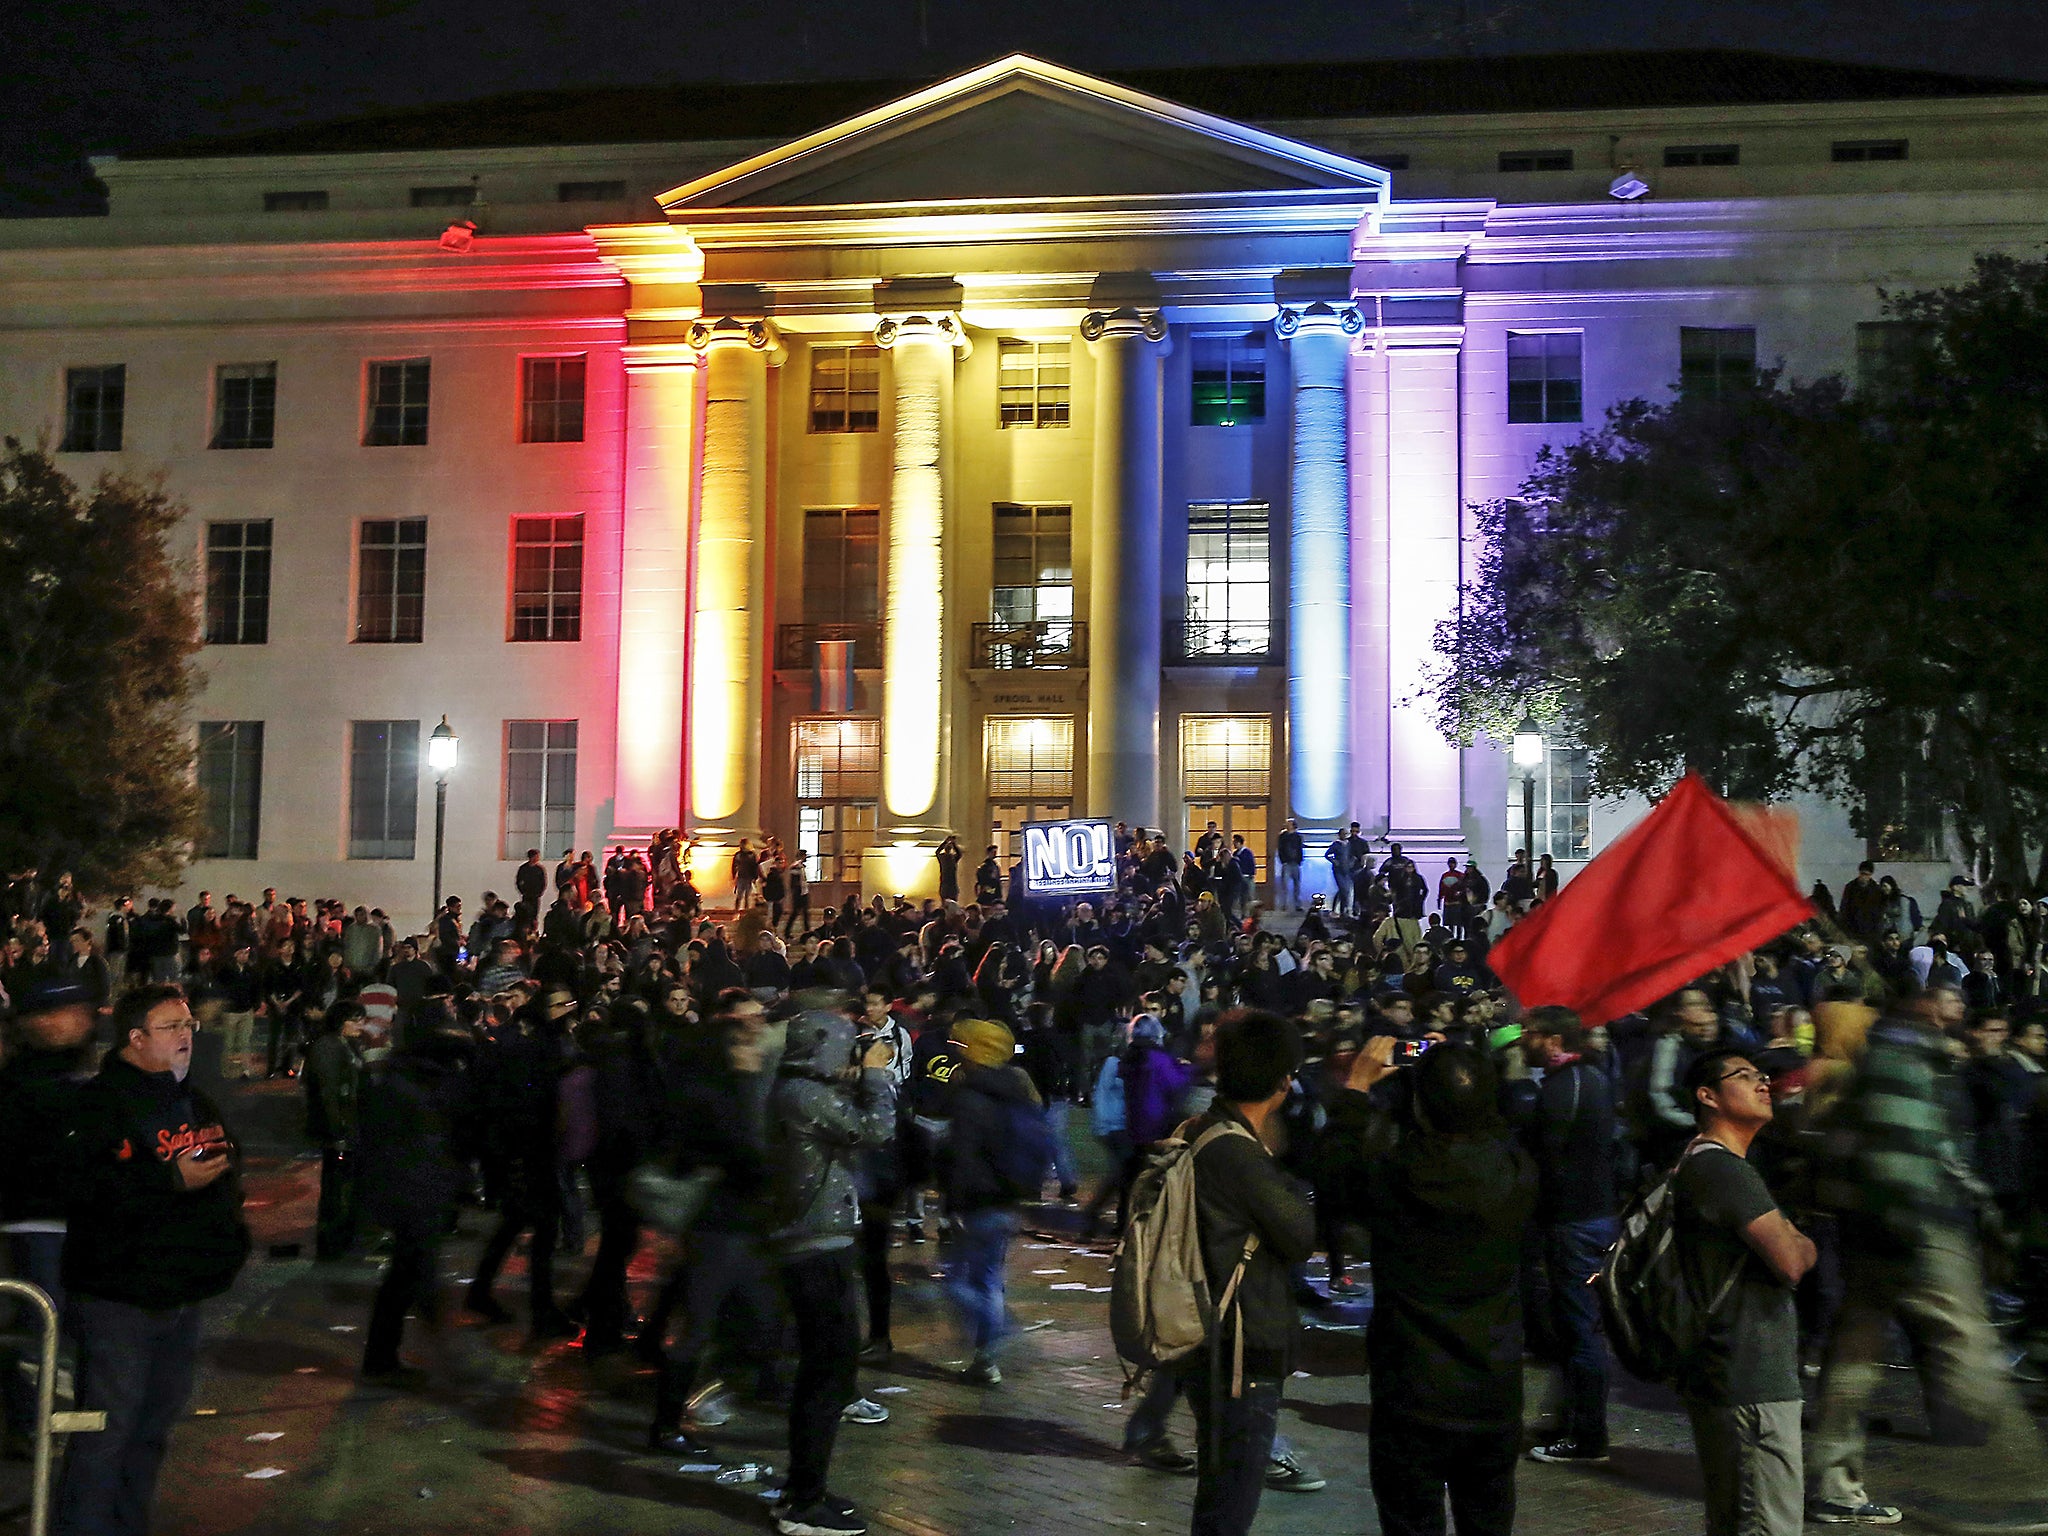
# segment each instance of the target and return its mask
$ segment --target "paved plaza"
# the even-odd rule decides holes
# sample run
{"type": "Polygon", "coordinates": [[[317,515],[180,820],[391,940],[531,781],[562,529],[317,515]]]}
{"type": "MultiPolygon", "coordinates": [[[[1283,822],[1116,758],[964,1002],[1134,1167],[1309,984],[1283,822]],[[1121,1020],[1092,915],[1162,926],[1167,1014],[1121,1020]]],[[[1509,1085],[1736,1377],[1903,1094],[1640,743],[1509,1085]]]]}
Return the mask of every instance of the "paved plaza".
{"type": "MultiPolygon", "coordinates": [[[[155,1527],[165,1535],[490,1532],[495,1536],[571,1531],[736,1536],[770,1529],[756,1491],[728,1487],[641,1448],[653,1394],[652,1374],[629,1354],[587,1362],[574,1346],[524,1347],[522,1325],[490,1329],[464,1317],[437,1356],[414,1323],[407,1354],[433,1369],[438,1385],[415,1393],[359,1384],[355,1370],[379,1265],[372,1258],[319,1266],[272,1245],[309,1244],[318,1168],[290,1145],[300,1101],[294,1084],[266,1084],[236,1094],[229,1111],[255,1146],[248,1196],[257,1254],[232,1293],[214,1306],[191,1416],[175,1435],[155,1527]]],[[[915,1536],[1186,1530],[1192,1482],[1128,1466],[1120,1452],[1120,1374],[1105,1331],[1109,1254],[1077,1247],[1071,1233],[1026,1234],[1011,1255],[1011,1302],[1019,1326],[1000,1388],[972,1388],[953,1378],[962,1353],[929,1270],[933,1246],[898,1246],[897,1367],[862,1373],[863,1389],[892,1410],[887,1424],[842,1428],[832,1486],[863,1508],[875,1530],[915,1536]]],[[[1539,1536],[1589,1532],[1657,1536],[1700,1530],[1700,1486],[1683,1417],[1672,1398],[1617,1381],[1612,1464],[1595,1470],[1523,1465],[1517,1531],[1539,1536]]],[[[1304,1335],[1298,1376],[1290,1382],[1281,1428],[1330,1480],[1317,1494],[1267,1493],[1256,1530],[1266,1536],[1378,1531],[1365,1468],[1372,1393],[1364,1362],[1363,1303],[1334,1309],[1304,1335]]],[[[743,1403],[732,1424],[711,1436],[726,1461],[783,1462],[781,1419],[773,1410],[743,1403]]],[[[1915,1455],[1909,1372],[1896,1372],[1894,1437],[1874,1440],[1872,1487],[1915,1455]]],[[[451,1289],[480,1243],[490,1218],[471,1209],[447,1255],[451,1289]]],[[[498,1294],[523,1315],[523,1272],[515,1263],[498,1294]]],[[[644,1281],[667,1255],[656,1245],[635,1268],[644,1281]]],[[[1545,1396],[1545,1376],[1531,1370],[1532,1416],[1545,1396]]],[[[1185,1447],[1193,1430],[1183,1408],[1175,1432],[1185,1447]]],[[[9,1491],[26,1499],[18,1464],[9,1491]]]]}

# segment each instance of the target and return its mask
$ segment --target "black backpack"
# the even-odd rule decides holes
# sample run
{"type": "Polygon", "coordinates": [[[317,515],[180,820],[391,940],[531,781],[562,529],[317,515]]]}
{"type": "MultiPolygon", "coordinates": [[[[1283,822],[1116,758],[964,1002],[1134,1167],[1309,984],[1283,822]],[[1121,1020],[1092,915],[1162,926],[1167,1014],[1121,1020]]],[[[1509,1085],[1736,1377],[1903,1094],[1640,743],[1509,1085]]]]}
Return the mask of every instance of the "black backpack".
{"type": "Polygon", "coordinates": [[[1733,1152],[1701,1137],[1691,1142],[1670,1170],[1627,1208],[1620,1221],[1620,1233],[1597,1280],[1596,1288],[1608,1340],[1618,1360],[1630,1374],[1650,1384],[1670,1383],[1703,1340],[1709,1320],[1724,1302],[1743,1266],[1736,1264],[1703,1306],[1687,1281],[1676,1239],[1676,1179],[1688,1158],[1709,1149],[1733,1152]]]}

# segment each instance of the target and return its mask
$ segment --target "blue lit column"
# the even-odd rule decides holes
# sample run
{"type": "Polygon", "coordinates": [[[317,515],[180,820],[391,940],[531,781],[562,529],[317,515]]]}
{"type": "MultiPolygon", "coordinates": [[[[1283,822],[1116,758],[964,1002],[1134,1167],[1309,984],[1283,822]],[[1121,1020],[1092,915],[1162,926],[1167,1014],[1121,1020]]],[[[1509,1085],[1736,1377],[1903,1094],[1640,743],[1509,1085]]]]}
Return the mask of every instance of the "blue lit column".
{"type": "Polygon", "coordinates": [[[1162,362],[1168,330],[1158,310],[1125,307],[1084,317],[1081,335],[1094,346],[1096,379],[1091,524],[1088,804],[1091,813],[1154,828],[1159,826],[1159,728],[1162,654],[1162,362]]]}
{"type": "Polygon", "coordinates": [[[1281,308],[1275,323],[1279,335],[1289,343],[1292,396],[1288,634],[1289,802],[1292,813],[1306,825],[1333,826],[1346,818],[1351,796],[1351,592],[1347,381],[1351,340],[1362,328],[1356,308],[1317,302],[1302,308],[1281,308]]]}

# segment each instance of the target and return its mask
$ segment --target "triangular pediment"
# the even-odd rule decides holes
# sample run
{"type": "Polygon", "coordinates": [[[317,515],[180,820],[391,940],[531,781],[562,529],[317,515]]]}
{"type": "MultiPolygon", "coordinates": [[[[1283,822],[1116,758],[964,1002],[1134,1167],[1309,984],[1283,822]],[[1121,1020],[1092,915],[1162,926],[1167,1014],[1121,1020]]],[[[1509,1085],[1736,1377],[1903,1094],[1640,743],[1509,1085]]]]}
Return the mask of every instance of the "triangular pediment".
{"type": "Polygon", "coordinates": [[[1377,167],[1020,55],[972,71],[666,193],[660,201],[673,216],[708,208],[862,206],[966,201],[994,203],[1066,198],[1147,198],[1346,190],[1383,198],[1387,177],[1377,167]]]}

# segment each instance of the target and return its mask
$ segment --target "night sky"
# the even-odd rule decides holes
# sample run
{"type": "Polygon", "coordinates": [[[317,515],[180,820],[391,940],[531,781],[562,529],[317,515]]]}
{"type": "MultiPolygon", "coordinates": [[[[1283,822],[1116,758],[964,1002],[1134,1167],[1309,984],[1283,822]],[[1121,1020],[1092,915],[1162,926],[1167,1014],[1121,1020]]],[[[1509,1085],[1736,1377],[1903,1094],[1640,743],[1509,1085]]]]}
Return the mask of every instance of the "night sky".
{"type": "Polygon", "coordinates": [[[0,61],[0,214],[95,212],[84,155],[528,89],[689,81],[931,77],[1018,49],[1086,69],[1456,53],[1713,46],[1752,48],[1861,62],[2048,80],[2048,23],[2040,0],[1473,0],[1392,0],[1350,4],[1296,0],[1027,0],[1003,8],[971,0],[280,0],[27,0],[7,26],[0,61]]]}

